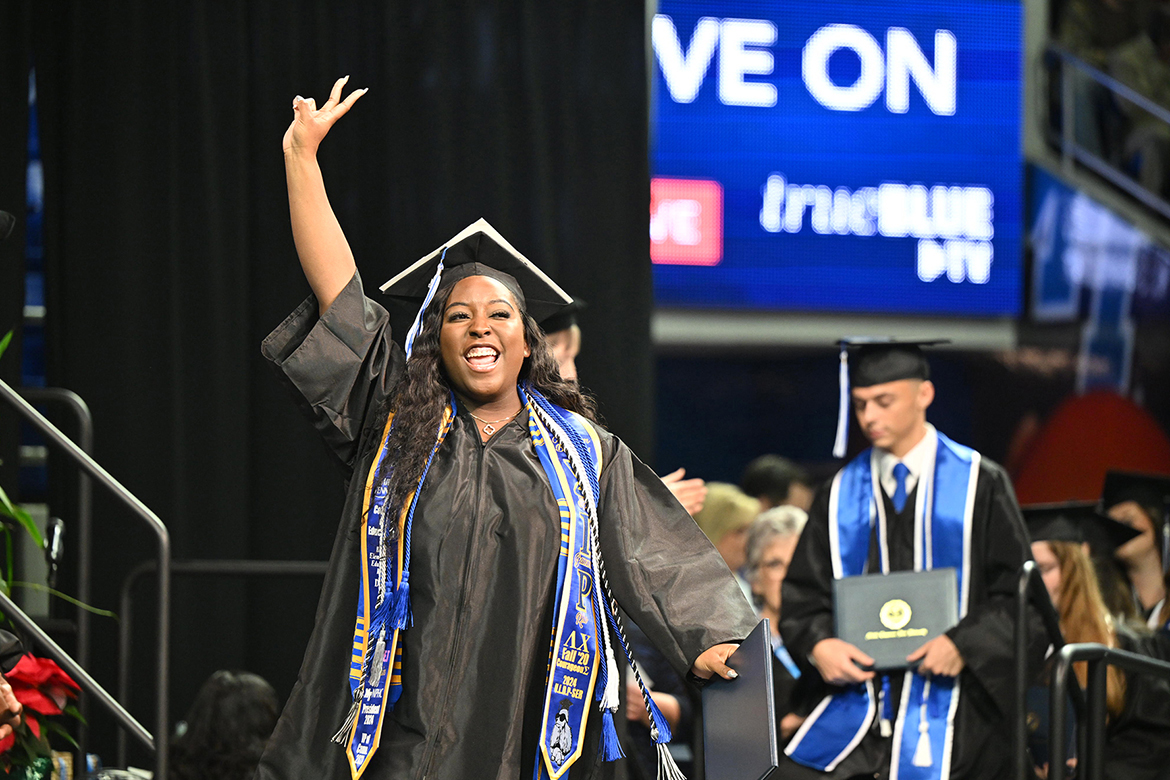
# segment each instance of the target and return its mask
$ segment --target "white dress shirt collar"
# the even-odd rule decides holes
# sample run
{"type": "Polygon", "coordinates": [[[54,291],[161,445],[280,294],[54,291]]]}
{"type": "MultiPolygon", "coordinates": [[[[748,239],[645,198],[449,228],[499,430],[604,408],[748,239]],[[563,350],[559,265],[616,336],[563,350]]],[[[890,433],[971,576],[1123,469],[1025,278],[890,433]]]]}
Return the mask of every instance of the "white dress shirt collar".
{"type": "Polygon", "coordinates": [[[923,437],[903,458],[899,459],[887,450],[875,447],[878,457],[879,478],[883,489],[888,496],[893,497],[898,482],[893,473],[895,465],[900,462],[905,464],[909,471],[905,487],[907,495],[914,489],[921,474],[931,460],[931,456],[936,450],[938,438],[937,431],[933,425],[926,423],[926,431],[923,437]]]}

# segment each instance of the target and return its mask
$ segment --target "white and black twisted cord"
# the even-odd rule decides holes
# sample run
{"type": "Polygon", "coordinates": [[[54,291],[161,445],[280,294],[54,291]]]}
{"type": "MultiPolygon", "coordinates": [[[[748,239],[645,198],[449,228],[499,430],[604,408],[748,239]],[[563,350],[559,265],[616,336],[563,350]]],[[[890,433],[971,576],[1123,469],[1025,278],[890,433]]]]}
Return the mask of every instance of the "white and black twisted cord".
{"type": "MultiPolygon", "coordinates": [[[[595,506],[592,501],[586,501],[590,539],[597,553],[597,575],[609,607],[612,626],[617,634],[625,655],[634,675],[648,711],[651,715],[653,735],[656,742],[658,737],[649,690],[641,676],[638,666],[629,649],[629,640],[625,633],[616,599],[613,595],[600,551],[599,524],[594,511],[595,506]]],[[[549,433],[557,449],[565,454],[571,471],[579,489],[584,490],[585,483],[580,473],[575,448],[567,447],[560,439],[559,428],[537,404],[532,404],[533,408],[549,433]]]]}

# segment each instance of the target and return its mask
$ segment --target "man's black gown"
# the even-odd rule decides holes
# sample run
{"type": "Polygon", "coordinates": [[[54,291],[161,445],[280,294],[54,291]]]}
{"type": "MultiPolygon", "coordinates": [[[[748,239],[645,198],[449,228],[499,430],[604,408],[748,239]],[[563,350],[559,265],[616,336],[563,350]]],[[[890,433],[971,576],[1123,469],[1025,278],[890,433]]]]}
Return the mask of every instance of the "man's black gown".
{"type": "MultiPolygon", "coordinates": [[[[412,627],[404,632],[403,695],[383,727],[380,746],[362,777],[373,779],[531,778],[535,760],[545,686],[559,545],[559,512],[522,414],[483,443],[473,420],[462,410],[434,459],[414,516],[411,558],[412,627]]],[[[366,441],[383,400],[404,373],[404,354],[391,340],[386,310],[365,296],[357,274],[324,315],[318,318],[316,300],[310,297],[264,341],[263,351],[295,391],[323,438],[352,474],[312,633],[299,676],[258,770],[257,780],[341,780],[350,774],[341,746],[329,742],[351,704],[348,679],[360,569],[360,518],[364,482],[376,452],[366,441]]],[[[679,672],[684,673],[700,653],[716,644],[744,639],[756,622],[722,559],[662,483],[617,438],[599,429],[603,459],[600,481],[601,552],[617,599],[679,672]]],[[[569,773],[572,780],[607,776],[609,765],[597,759],[598,715],[592,709],[582,754],[569,773]]]]}
{"type": "MultiPolygon", "coordinates": [[[[1010,482],[1001,467],[983,457],[980,462],[972,520],[970,604],[967,616],[947,633],[964,658],[960,702],[956,715],[950,778],[1003,778],[1010,774],[1014,685],[1013,639],[1017,574],[1024,561],[1030,559],[1030,544],[1010,482]]],[[[833,636],[832,568],[829,543],[828,513],[830,482],[818,491],[783,585],[781,632],[807,683],[799,688],[808,693],[803,708],[812,708],[829,690],[808,657],[819,640],[833,636]]],[[[855,750],[830,773],[821,773],[785,759],[779,776],[783,778],[848,778],[857,775],[888,778],[891,739],[880,737],[877,719],[855,750]]],[[[913,517],[917,487],[898,514],[884,493],[891,571],[913,570],[913,517]]],[[[1038,670],[1047,645],[1039,618],[1033,614],[1031,622],[1030,666],[1038,670]]],[[[901,673],[890,677],[895,716],[900,699],[901,673]]],[[[868,572],[880,572],[875,538],[871,536],[868,572]]]]}

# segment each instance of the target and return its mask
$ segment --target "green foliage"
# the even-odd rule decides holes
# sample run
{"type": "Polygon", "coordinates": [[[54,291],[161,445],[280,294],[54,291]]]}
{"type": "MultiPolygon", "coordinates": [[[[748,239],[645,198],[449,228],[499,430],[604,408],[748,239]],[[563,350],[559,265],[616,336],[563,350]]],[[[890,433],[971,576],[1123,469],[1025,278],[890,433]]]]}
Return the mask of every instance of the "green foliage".
{"type": "MultiPolygon", "coordinates": [[[[38,547],[44,548],[44,540],[40,530],[30,515],[23,509],[12,502],[1,485],[0,487],[0,517],[4,517],[25,529],[38,547]]],[[[13,336],[13,331],[9,330],[0,340],[0,356],[1,358],[9,345],[13,336]]],[[[6,534],[7,558],[11,559],[11,536],[6,534]]],[[[10,586],[12,567],[10,562],[4,579],[10,586]]]]}

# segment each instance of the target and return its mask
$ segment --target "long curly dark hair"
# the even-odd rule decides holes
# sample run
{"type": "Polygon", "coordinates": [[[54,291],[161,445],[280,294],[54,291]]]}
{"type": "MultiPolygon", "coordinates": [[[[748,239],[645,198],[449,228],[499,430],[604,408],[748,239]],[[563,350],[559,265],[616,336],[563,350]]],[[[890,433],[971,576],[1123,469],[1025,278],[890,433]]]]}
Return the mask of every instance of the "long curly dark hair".
{"type": "MultiPolygon", "coordinates": [[[[423,316],[421,329],[413,344],[413,353],[407,365],[405,375],[384,404],[367,446],[378,447],[388,414],[393,411],[395,417],[388,444],[389,455],[378,468],[373,484],[378,484],[389,474],[388,516],[397,518],[418,483],[435,443],[444,411],[452,392],[442,361],[440,338],[442,315],[452,289],[459,280],[441,284],[423,316]]],[[[524,338],[530,352],[521,367],[517,381],[530,385],[554,403],[597,423],[596,401],[575,383],[562,380],[558,366],[536,321],[528,314],[525,302],[520,299],[517,303],[524,329],[524,338]]]]}

